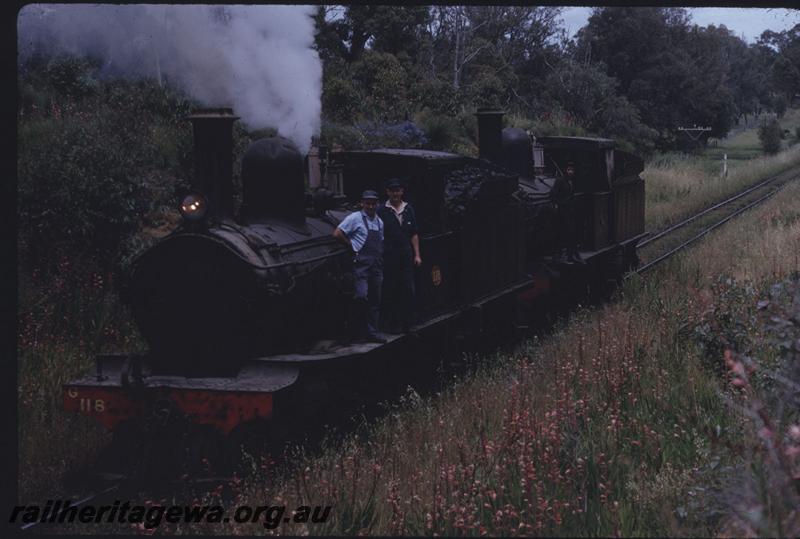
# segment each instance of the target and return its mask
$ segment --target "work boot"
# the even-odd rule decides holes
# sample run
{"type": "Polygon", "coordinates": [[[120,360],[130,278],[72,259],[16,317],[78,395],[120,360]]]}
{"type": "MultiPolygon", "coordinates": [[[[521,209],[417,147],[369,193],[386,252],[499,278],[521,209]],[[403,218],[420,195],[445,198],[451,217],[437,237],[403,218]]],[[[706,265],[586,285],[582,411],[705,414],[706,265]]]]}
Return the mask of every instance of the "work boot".
{"type": "Polygon", "coordinates": [[[367,335],[365,339],[365,342],[372,343],[376,343],[383,344],[388,342],[387,339],[381,336],[376,334],[371,334],[373,335],[367,335]]]}
{"type": "Polygon", "coordinates": [[[581,264],[585,264],[585,262],[578,252],[576,251],[570,254],[569,260],[581,264]]]}
{"type": "Polygon", "coordinates": [[[383,332],[390,334],[397,334],[401,332],[401,327],[399,323],[395,322],[390,322],[383,325],[383,332]]]}

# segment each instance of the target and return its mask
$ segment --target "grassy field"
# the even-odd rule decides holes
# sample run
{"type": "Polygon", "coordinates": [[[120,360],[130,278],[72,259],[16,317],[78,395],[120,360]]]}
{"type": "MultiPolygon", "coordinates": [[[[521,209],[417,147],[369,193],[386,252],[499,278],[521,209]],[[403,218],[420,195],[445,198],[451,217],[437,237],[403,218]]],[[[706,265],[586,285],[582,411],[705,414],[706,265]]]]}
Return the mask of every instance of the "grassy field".
{"type": "MultiPolygon", "coordinates": [[[[761,121],[766,120],[770,115],[765,114],[760,118],[748,123],[748,127],[735,130],[727,137],[721,140],[715,145],[709,147],[702,153],[705,158],[715,161],[721,161],[724,153],[728,155],[729,167],[735,167],[742,161],[763,155],[763,151],[759,140],[757,127],[761,121]]],[[[800,109],[790,109],[778,120],[782,128],[789,131],[790,135],[782,143],[785,150],[790,144],[796,128],[800,125],[800,109]]]]}
{"type": "MultiPolygon", "coordinates": [[[[751,128],[721,142],[717,148],[708,148],[700,155],[671,154],[654,157],[647,165],[643,174],[646,184],[646,229],[653,230],[664,227],[736,192],[747,186],[800,164],[800,146],[792,134],[783,141],[785,150],[774,156],[764,156],[757,136],[757,128],[751,128]],[[722,177],[722,152],[729,152],[728,176],[722,177]]],[[[800,122],[800,109],[791,109],[781,120],[782,126],[794,133],[800,122]]]]}

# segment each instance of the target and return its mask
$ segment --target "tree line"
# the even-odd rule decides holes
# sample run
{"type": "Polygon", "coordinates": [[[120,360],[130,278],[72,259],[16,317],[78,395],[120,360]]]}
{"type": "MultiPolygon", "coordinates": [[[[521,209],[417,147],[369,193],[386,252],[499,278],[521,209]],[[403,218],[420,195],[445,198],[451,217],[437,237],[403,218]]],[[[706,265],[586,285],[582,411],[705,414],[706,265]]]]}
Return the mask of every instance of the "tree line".
{"type": "MultiPolygon", "coordinates": [[[[686,10],[673,8],[597,8],[575,38],[568,38],[558,22],[562,8],[518,6],[318,6],[316,46],[324,68],[322,142],[350,147],[404,146],[446,150],[468,155],[477,155],[475,109],[496,106],[507,112],[506,122],[537,134],[598,135],[616,139],[622,146],[641,153],[678,147],[677,127],[695,124],[712,127],[711,136],[723,136],[739,118],[767,110],[782,113],[800,89],[800,24],[785,32],[764,32],[756,43],[748,44],[723,27],[692,25],[686,10]]],[[[125,267],[132,255],[153,239],[152,234],[173,222],[175,205],[192,174],[192,133],[186,115],[198,104],[179,89],[152,79],[129,80],[101,75],[105,59],[64,56],[31,58],[19,65],[17,84],[17,189],[20,253],[34,263],[57,259],[52,253],[62,249],[70,258],[82,252],[125,267]]],[[[234,181],[238,182],[240,157],[251,141],[274,130],[249,131],[238,121],[234,128],[234,181]]],[[[775,149],[780,148],[780,127],[763,131],[775,149]]]]}
{"type": "Polygon", "coordinates": [[[323,139],[347,141],[349,135],[369,133],[378,138],[387,131],[374,128],[410,122],[421,125],[425,146],[457,150],[458,133],[475,131],[472,115],[477,107],[497,107],[506,111],[513,122],[551,132],[598,135],[619,139],[641,152],[674,149],[679,146],[678,126],[710,126],[707,136],[722,137],[741,119],[767,110],[782,114],[800,95],[800,23],[783,32],[766,31],[751,45],[723,25],[702,27],[692,23],[687,9],[658,7],[595,7],[586,25],[571,39],[560,25],[561,6],[393,6],[359,5],[355,6],[319,6],[316,16],[316,46],[323,64],[323,139]]]}

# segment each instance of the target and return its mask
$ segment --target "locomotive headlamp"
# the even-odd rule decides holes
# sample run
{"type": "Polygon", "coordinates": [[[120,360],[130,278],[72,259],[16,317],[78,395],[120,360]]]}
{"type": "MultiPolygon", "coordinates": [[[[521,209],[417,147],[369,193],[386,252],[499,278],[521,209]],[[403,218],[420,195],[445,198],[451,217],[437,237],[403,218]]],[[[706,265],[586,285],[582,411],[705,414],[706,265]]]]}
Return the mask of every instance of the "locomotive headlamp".
{"type": "Polygon", "coordinates": [[[203,219],[207,213],[208,208],[208,204],[205,198],[202,194],[194,192],[186,195],[183,199],[180,206],[180,211],[182,215],[186,220],[195,222],[203,219]]]}

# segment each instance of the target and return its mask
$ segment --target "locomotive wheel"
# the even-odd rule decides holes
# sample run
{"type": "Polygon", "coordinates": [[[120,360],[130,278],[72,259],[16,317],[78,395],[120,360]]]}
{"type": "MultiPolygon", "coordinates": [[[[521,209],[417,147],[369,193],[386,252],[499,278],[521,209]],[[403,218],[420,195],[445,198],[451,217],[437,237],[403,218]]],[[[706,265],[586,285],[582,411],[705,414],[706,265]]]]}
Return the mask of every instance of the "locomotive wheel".
{"type": "Polygon", "coordinates": [[[622,282],[624,274],[637,263],[635,250],[625,249],[615,253],[610,257],[605,260],[601,268],[596,271],[589,285],[590,295],[590,301],[595,304],[599,304],[609,301],[618,287],[622,282]]]}
{"type": "Polygon", "coordinates": [[[96,469],[101,472],[116,472],[128,474],[132,471],[131,467],[141,456],[144,438],[141,425],[133,421],[126,421],[121,423],[113,430],[111,444],[102,452],[95,465],[96,469]]]}
{"type": "Polygon", "coordinates": [[[192,477],[227,475],[231,469],[230,457],[226,454],[223,436],[213,427],[205,425],[195,425],[190,428],[186,436],[183,450],[186,456],[183,466],[184,472],[192,477]]]}
{"type": "Polygon", "coordinates": [[[612,297],[613,293],[616,288],[618,280],[608,273],[604,272],[600,272],[597,276],[592,279],[588,286],[589,303],[593,305],[599,305],[606,302],[612,297]]]}
{"type": "Polygon", "coordinates": [[[226,439],[226,453],[232,461],[235,467],[245,464],[245,458],[249,456],[255,459],[267,456],[276,461],[281,460],[289,435],[288,431],[279,421],[269,421],[262,419],[255,419],[236,427],[226,439]]]}

